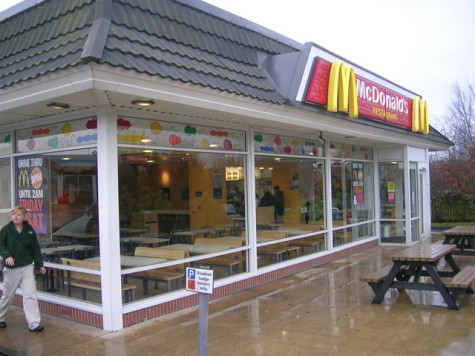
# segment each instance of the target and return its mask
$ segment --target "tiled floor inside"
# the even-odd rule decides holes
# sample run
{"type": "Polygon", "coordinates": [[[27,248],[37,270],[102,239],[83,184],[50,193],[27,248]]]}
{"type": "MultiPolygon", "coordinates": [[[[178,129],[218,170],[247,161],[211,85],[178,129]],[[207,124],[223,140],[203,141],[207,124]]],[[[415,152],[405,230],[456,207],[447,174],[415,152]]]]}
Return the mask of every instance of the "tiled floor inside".
{"type": "MultiPolygon", "coordinates": [[[[382,355],[475,355],[475,296],[467,293],[459,298],[460,310],[456,311],[447,309],[437,292],[418,292],[411,293],[392,291],[381,305],[371,305],[373,293],[369,286],[359,279],[364,273],[388,264],[387,255],[402,247],[376,247],[318,268],[311,269],[257,288],[211,302],[209,318],[208,355],[382,355]]],[[[12,307],[7,317],[8,329],[0,329],[0,354],[14,350],[16,355],[107,355],[115,356],[137,355],[198,355],[198,308],[193,308],[142,323],[115,333],[108,333],[99,329],[44,315],[43,320],[46,330],[42,333],[28,333],[21,308],[12,307]]],[[[475,262],[475,258],[457,257],[457,261],[461,266],[475,262]]]]}

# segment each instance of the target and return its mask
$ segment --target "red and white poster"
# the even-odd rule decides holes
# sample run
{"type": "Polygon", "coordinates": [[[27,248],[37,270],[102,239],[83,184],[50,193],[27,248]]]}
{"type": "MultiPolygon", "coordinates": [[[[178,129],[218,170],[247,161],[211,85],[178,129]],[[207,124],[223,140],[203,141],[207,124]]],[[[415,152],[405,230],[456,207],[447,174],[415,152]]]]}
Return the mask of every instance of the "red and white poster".
{"type": "Polygon", "coordinates": [[[360,206],[364,205],[364,172],[363,167],[364,169],[363,163],[352,163],[352,188],[353,206],[360,206]]]}
{"type": "Polygon", "coordinates": [[[17,188],[17,194],[18,204],[26,208],[28,212],[28,222],[30,223],[37,233],[46,233],[46,186],[43,173],[44,170],[42,157],[31,157],[27,158],[21,158],[17,159],[17,171],[18,175],[17,188]]]}

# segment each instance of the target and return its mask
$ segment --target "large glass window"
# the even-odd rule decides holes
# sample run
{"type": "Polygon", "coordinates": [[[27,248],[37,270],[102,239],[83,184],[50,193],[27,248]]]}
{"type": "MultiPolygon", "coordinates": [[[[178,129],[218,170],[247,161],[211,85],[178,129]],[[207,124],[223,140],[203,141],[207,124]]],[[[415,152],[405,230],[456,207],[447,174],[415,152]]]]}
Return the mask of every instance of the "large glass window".
{"type": "Polygon", "coordinates": [[[11,164],[10,155],[12,152],[11,137],[11,133],[0,133],[0,155],[8,155],[8,157],[0,158],[0,212],[0,226],[2,226],[10,221],[11,217],[10,213],[10,209],[12,205],[11,198],[11,164]]]}
{"type": "Polygon", "coordinates": [[[6,209],[6,213],[0,214],[0,222],[1,226],[9,222],[11,217],[10,213],[11,203],[11,169],[10,158],[0,158],[0,209],[6,209]]]}
{"type": "MultiPolygon", "coordinates": [[[[63,151],[46,154],[28,155],[16,157],[15,162],[16,174],[15,195],[17,203],[27,208],[29,213],[28,220],[37,232],[44,260],[47,264],[48,274],[39,276],[38,282],[39,290],[99,303],[101,299],[100,294],[100,277],[84,273],[84,280],[95,279],[95,284],[91,282],[91,288],[83,288],[75,287],[71,277],[71,273],[63,270],[62,266],[70,264],[72,260],[81,260],[98,259],[99,253],[99,239],[97,205],[97,165],[96,152],[94,148],[63,151]],[[99,286],[98,288],[92,288],[93,285],[99,286]]],[[[97,266],[95,274],[99,271],[97,266]]]]}
{"type": "Polygon", "coordinates": [[[184,287],[184,274],[186,266],[205,267],[213,267],[215,279],[221,278],[245,271],[247,265],[246,240],[240,233],[245,230],[247,209],[245,177],[245,156],[241,154],[225,153],[174,151],[153,149],[119,148],[119,190],[121,226],[121,251],[124,268],[141,266],[143,271],[131,273],[124,272],[128,283],[138,283],[143,287],[137,293],[138,298],[164,293],[184,287]],[[154,288],[149,288],[148,283],[154,283],[154,288]]]}
{"type": "Polygon", "coordinates": [[[121,261],[125,283],[137,285],[137,299],[184,288],[185,270],[186,266],[214,268],[214,279],[226,277],[232,274],[241,273],[247,269],[246,239],[240,235],[245,229],[247,209],[245,174],[245,132],[241,131],[157,120],[149,120],[133,118],[118,118],[117,123],[119,148],[119,194],[121,261]],[[135,268],[132,274],[126,270],[131,267],[135,268]],[[153,282],[154,288],[148,288],[153,282]]]}
{"type": "Polygon", "coordinates": [[[254,137],[255,165],[256,209],[256,219],[258,266],[260,267],[326,249],[326,243],[324,230],[325,224],[324,205],[324,165],[323,154],[323,145],[319,140],[305,139],[301,138],[261,133],[256,133],[254,137]]]}
{"type": "Polygon", "coordinates": [[[331,160],[331,174],[333,235],[333,244],[336,246],[363,239],[374,235],[374,223],[369,221],[374,219],[374,204],[373,191],[374,187],[373,170],[373,163],[368,161],[359,161],[354,158],[368,160],[372,158],[372,151],[370,148],[352,145],[338,144],[331,144],[331,155],[338,158],[331,160]]]}
{"type": "Polygon", "coordinates": [[[311,159],[299,157],[286,157],[256,156],[256,218],[257,226],[258,262],[260,267],[326,249],[325,234],[321,231],[325,228],[324,201],[324,164],[322,159],[311,159]]]}

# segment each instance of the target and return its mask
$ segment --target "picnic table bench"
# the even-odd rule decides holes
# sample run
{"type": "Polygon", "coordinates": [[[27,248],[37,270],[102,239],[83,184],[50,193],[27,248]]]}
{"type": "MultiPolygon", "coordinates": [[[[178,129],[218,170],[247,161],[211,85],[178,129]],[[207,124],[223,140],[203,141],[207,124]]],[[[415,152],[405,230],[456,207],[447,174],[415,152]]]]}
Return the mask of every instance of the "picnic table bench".
{"type": "Polygon", "coordinates": [[[391,265],[386,266],[386,267],[373,271],[366,275],[361,277],[360,280],[369,283],[367,284],[371,287],[375,294],[378,292],[383,282],[391,269],[391,265]]]}
{"type": "Polygon", "coordinates": [[[467,266],[461,271],[452,256],[452,252],[456,249],[456,245],[436,244],[419,244],[410,247],[389,257],[393,262],[392,266],[373,272],[368,275],[360,278],[364,281],[368,283],[375,293],[373,303],[378,304],[382,302],[386,293],[389,288],[395,288],[399,290],[418,290],[437,291],[441,294],[449,309],[457,310],[459,309],[456,303],[458,296],[463,292],[473,292],[471,285],[475,278],[475,266],[467,266]],[[443,257],[451,269],[440,270],[436,268],[439,261],[443,257]],[[426,279],[421,279],[421,277],[430,277],[426,279]]]}
{"type": "Polygon", "coordinates": [[[462,255],[475,256],[475,226],[457,226],[443,232],[444,236],[443,244],[455,244],[458,248],[452,253],[455,255],[462,255]]]}

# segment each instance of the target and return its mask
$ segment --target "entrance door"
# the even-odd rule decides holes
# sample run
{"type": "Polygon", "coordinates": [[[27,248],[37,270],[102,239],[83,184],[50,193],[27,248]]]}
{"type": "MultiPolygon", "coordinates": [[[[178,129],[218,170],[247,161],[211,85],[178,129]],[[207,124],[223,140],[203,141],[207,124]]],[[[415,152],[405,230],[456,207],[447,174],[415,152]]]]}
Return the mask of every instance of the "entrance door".
{"type": "Polygon", "coordinates": [[[381,225],[381,243],[387,243],[406,244],[406,230],[405,205],[404,162],[400,161],[394,161],[392,162],[379,162],[380,191],[381,225]]]}
{"type": "Polygon", "coordinates": [[[421,232],[421,201],[422,197],[420,193],[421,191],[420,186],[421,177],[418,171],[417,167],[417,163],[411,161],[409,169],[410,183],[410,192],[411,228],[411,242],[415,242],[420,240],[421,232]]]}

